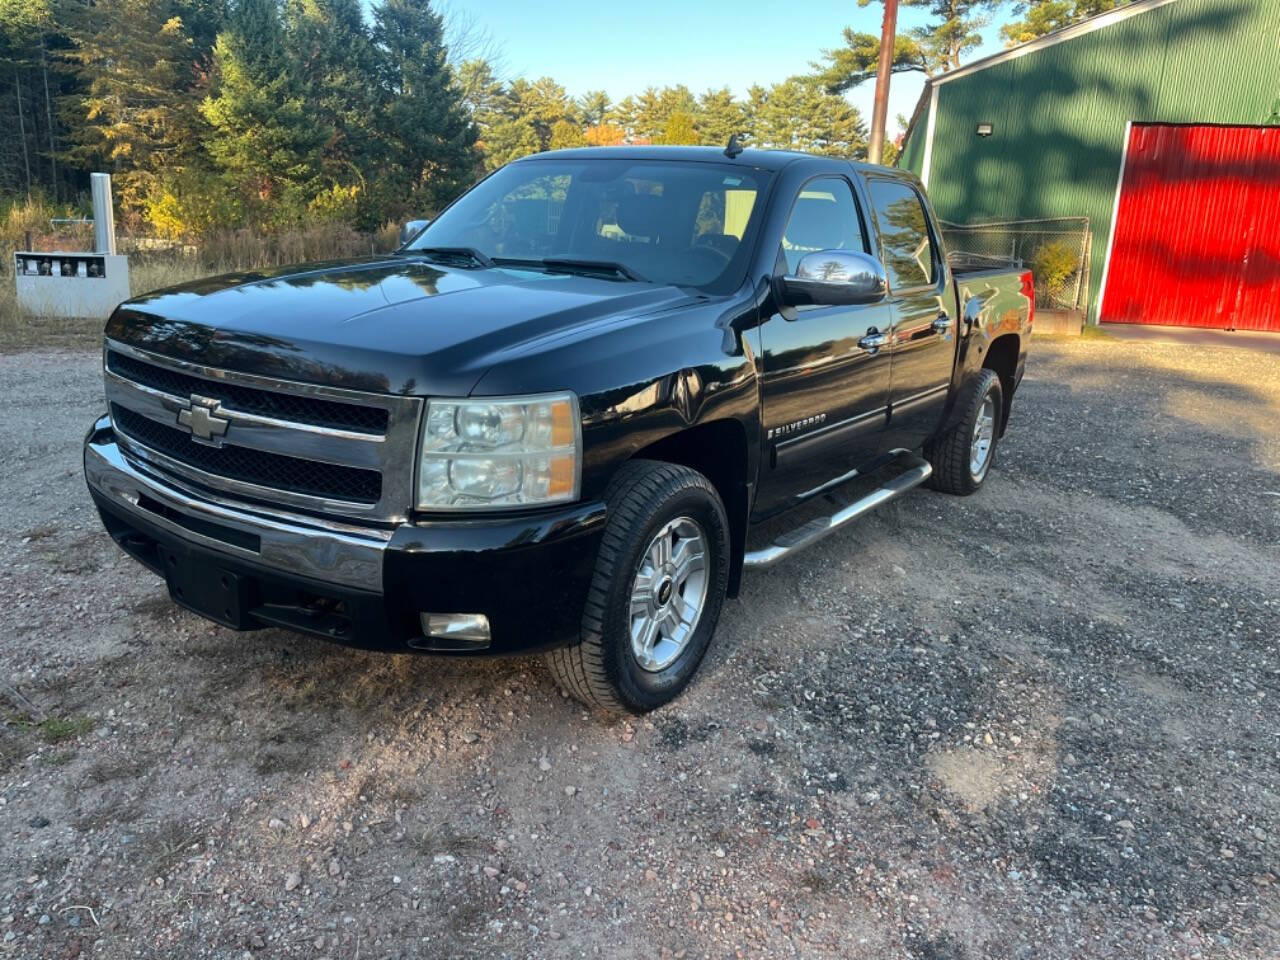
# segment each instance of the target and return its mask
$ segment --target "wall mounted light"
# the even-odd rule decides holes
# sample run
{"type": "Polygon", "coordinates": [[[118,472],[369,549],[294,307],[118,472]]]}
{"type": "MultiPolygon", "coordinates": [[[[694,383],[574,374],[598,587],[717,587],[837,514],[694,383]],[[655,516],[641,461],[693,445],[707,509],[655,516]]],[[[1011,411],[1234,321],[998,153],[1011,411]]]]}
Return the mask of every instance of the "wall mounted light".
{"type": "Polygon", "coordinates": [[[980,137],[988,137],[992,135],[994,128],[992,122],[979,122],[976,126],[976,134],[980,137]]]}

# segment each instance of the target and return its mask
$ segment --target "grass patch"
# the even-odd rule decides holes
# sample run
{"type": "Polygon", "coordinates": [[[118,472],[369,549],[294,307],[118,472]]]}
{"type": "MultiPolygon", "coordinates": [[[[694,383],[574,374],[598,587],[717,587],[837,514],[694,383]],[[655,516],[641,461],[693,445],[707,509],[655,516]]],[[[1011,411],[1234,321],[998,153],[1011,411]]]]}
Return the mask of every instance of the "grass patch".
{"type": "Polygon", "coordinates": [[[1117,339],[1100,324],[1096,324],[1084,323],[1080,336],[1083,339],[1112,340],[1117,339]]]}
{"type": "Polygon", "coordinates": [[[53,717],[48,718],[38,725],[41,733],[47,743],[54,744],[78,737],[93,729],[95,722],[90,716],[74,716],[61,718],[53,717]]]}
{"type": "Polygon", "coordinates": [[[72,716],[70,717],[50,717],[37,723],[25,717],[13,717],[13,722],[20,728],[39,731],[46,743],[55,744],[78,737],[93,729],[95,722],[90,716],[72,716]]]}

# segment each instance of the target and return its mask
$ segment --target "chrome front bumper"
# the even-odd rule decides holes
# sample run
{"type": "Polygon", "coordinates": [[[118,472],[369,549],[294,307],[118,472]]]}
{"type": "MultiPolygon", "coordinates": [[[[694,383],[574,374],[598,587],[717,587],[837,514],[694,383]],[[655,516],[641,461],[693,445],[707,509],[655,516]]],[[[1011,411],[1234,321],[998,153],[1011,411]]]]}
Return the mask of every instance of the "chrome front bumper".
{"type": "Polygon", "coordinates": [[[116,441],[108,416],[96,421],[84,444],[85,479],[91,489],[121,512],[137,517],[181,540],[227,556],[300,577],[381,594],[383,590],[385,555],[394,530],[390,528],[365,528],[226,501],[150,473],[144,464],[128,459],[116,441]]]}

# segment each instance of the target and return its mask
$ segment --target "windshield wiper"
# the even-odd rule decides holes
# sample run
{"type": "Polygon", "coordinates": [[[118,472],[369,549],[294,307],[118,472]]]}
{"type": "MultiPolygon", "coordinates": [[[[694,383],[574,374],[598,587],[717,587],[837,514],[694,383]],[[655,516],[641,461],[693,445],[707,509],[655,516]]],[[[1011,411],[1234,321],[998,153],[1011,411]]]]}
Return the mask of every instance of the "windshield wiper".
{"type": "Polygon", "coordinates": [[[571,272],[594,272],[613,273],[635,282],[646,282],[646,278],[624,264],[614,261],[572,258],[556,258],[543,258],[542,263],[549,268],[571,272]]]}
{"type": "Polygon", "coordinates": [[[624,264],[612,261],[565,257],[550,257],[533,259],[511,258],[497,258],[495,262],[500,266],[504,265],[543,268],[551,272],[588,273],[602,273],[613,274],[635,282],[647,282],[647,279],[624,264]]]}
{"type": "Polygon", "coordinates": [[[494,261],[484,253],[472,247],[462,246],[436,246],[412,249],[404,252],[438,258],[465,258],[484,268],[490,268],[494,267],[494,261]]]}

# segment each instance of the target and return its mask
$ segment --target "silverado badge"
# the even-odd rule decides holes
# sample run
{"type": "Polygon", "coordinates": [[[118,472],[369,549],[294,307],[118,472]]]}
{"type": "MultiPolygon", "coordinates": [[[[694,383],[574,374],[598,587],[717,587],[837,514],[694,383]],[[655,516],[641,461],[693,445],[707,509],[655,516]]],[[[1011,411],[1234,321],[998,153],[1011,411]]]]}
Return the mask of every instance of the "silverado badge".
{"type": "Polygon", "coordinates": [[[190,430],[194,440],[213,446],[220,447],[230,424],[230,420],[217,415],[221,412],[220,401],[214,399],[192,394],[189,401],[179,409],[177,420],[179,425],[190,430]]]}

